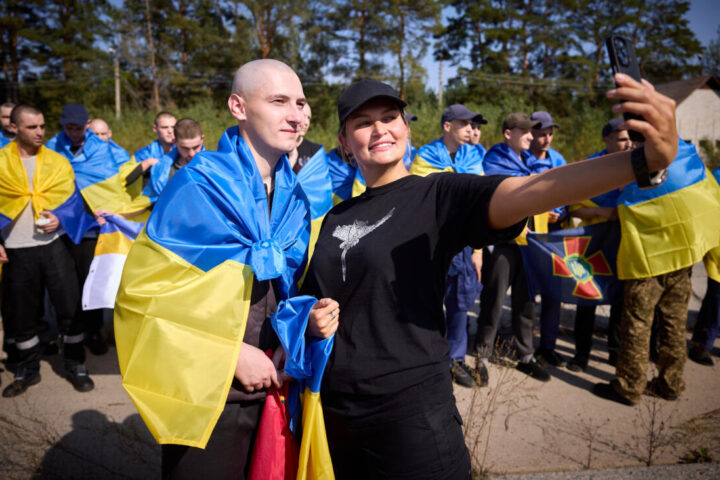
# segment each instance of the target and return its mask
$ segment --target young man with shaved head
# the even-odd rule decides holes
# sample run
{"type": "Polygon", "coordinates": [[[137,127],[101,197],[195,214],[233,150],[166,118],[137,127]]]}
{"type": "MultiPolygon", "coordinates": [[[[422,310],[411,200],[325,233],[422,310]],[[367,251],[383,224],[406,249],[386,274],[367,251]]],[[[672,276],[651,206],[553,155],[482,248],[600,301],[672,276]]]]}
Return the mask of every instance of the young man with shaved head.
{"type": "Polygon", "coordinates": [[[96,118],[89,121],[88,128],[91,131],[102,140],[110,144],[115,161],[118,166],[126,163],[130,158],[130,156],[125,149],[112,140],[112,130],[106,121],[100,118],[96,118]]]}
{"type": "Polygon", "coordinates": [[[10,143],[15,137],[16,133],[11,125],[10,116],[12,110],[16,105],[10,101],[0,105],[0,148],[1,148],[10,143]]]}
{"type": "MultiPolygon", "coordinates": [[[[124,386],[162,449],[163,478],[245,478],[268,387],[279,387],[284,380],[277,368],[283,351],[269,321],[279,301],[296,294],[296,285],[306,266],[311,220],[309,203],[285,155],[296,147],[306,101],[300,80],[291,68],[277,60],[250,61],[237,71],[227,106],[238,124],[224,132],[216,152],[203,151],[171,178],[128,256],[116,304],[115,326],[120,368],[124,386]],[[170,285],[159,278],[172,278],[170,285]]],[[[337,302],[320,300],[313,309],[314,315],[337,319],[337,302]]]]}

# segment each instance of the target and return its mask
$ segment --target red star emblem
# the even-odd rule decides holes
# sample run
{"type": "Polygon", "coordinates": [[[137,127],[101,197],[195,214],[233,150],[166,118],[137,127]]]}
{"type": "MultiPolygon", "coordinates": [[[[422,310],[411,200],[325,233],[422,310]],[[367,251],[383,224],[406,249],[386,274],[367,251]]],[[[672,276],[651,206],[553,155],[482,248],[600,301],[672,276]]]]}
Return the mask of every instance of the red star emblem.
{"type": "Polygon", "coordinates": [[[586,236],[565,238],[563,241],[565,254],[564,259],[553,253],[553,275],[563,277],[576,279],[576,285],[572,293],[576,296],[587,299],[603,299],[602,293],[593,279],[595,275],[613,275],[612,271],[606,259],[601,251],[596,252],[588,257],[584,256],[592,237],[586,236]]]}

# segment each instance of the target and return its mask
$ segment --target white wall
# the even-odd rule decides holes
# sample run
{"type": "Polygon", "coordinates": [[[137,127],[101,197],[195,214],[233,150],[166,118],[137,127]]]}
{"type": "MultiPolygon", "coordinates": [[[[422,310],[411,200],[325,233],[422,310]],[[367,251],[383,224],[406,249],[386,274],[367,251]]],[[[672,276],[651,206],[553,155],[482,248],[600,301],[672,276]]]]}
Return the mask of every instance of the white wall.
{"type": "Polygon", "coordinates": [[[683,101],[677,108],[677,123],[680,137],[686,140],[689,140],[697,146],[700,153],[699,142],[700,139],[707,138],[713,141],[720,139],[720,92],[707,88],[696,90],[683,101]]]}

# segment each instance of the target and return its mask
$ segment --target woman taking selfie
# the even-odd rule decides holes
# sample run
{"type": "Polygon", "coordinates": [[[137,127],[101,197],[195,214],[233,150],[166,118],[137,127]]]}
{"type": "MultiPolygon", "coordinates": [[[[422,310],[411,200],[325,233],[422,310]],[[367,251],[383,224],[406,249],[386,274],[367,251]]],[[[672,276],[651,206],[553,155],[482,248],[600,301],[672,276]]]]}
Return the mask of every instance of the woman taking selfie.
{"type": "MultiPolygon", "coordinates": [[[[451,258],[467,244],[476,249],[517,236],[523,229],[526,217],[602,193],[636,180],[628,151],[558,168],[532,177],[512,177],[443,173],[422,177],[409,175],[402,162],[409,133],[403,101],[389,85],[365,79],[350,86],[339,99],[340,148],[356,160],[368,187],[365,193],[335,206],[325,217],[302,293],[337,300],[342,311],[342,320],[333,314],[311,321],[311,333],[324,338],[337,331],[334,349],[326,370],[321,393],[329,445],[337,478],[389,478],[470,479],[471,462],[464,440],[452,388],[442,306],[446,274],[451,258]]],[[[647,171],[661,170],[674,159],[677,147],[673,101],[654,92],[651,86],[620,75],[615,78],[620,87],[608,93],[609,98],[627,101],[612,108],[617,113],[625,111],[643,115],[646,121],[629,120],[628,127],[645,134],[647,171]]]]}

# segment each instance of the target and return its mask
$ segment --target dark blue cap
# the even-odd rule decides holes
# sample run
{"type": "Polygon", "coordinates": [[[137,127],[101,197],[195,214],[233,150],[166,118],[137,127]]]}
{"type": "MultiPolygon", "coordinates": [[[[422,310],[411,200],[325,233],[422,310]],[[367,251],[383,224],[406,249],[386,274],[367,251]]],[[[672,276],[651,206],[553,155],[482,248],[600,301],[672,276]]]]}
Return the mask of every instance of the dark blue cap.
{"type": "Polygon", "coordinates": [[[620,130],[620,126],[626,121],[621,117],[617,117],[612,119],[603,127],[602,132],[602,137],[604,138],[608,136],[612,133],[620,130]]]}
{"type": "Polygon", "coordinates": [[[367,79],[363,79],[353,84],[340,96],[337,107],[338,113],[339,125],[343,125],[348,116],[364,104],[376,98],[384,98],[390,100],[398,105],[402,110],[407,104],[390,85],[378,81],[367,79]]]}
{"type": "Polygon", "coordinates": [[[68,124],[74,124],[82,126],[85,126],[88,120],[88,112],[82,105],[75,103],[65,104],[62,110],[60,120],[60,125],[63,127],[68,124]]]}
{"type": "Polygon", "coordinates": [[[535,122],[540,122],[540,126],[534,128],[542,129],[550,127],[554,127],[559,128],[559,125],[553,122],[551,115],[547,112],[543,111],[537,111],[530,115],[530,119],[535,122]]]}
{"type": "Polygon", "coordinates": [[[483,118],[482,114],[471,111],[461,104],[453,104],[444,111],[441,118],[441,125],[456,119],[472,121],[472,122],[480,124],[487,124],[488,122],[483,118]]]}

